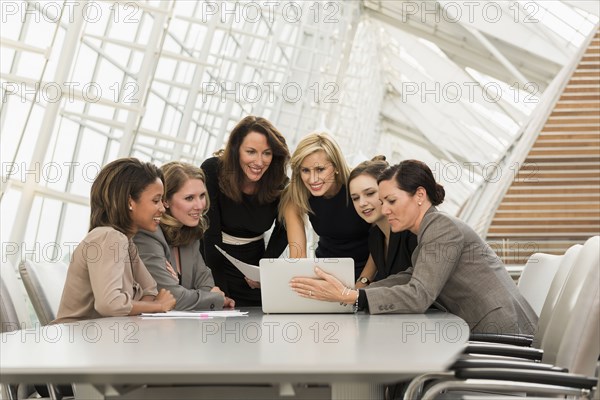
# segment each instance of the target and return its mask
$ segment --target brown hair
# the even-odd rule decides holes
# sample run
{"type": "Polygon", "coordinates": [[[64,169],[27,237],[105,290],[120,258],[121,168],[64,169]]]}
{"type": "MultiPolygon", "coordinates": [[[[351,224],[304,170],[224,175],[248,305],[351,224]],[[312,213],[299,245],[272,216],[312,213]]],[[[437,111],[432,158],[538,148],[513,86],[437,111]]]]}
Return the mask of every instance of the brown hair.
{"type": "Polygon", "coordinates": [[[442,185],[436,183],[435,179],[431,170],[424,162],[416,160],[405,160],[398,164],[388,168],[382,173],[378,179],[378,183],[389,180],[394,179],[400,189],[409,193],[412,197],[416,192],[419,187],[424,188],[431,203],[435,206],[439,205],[444,201],[445,191],[442,185]]]}
{"type": "Polygon", "coordinates": [[[141,194],[147,186],[155,182],[157,178],[164,182],[163,174],[154,164],[140,161],[135,158],[122,158],[111,162],[102,168],[91,187],[90,202],[91,209],[90,222],[90,231],[97,227],[104,226],[109,226],[129,236],[134,233],[132,219],[128,207],[130,198],[135,201],[139,200],[141,194]]]}
{"type": "Polygon", "coordinates": [[[284,137],[269,121],[264,118],[252,116],[247,116],[240,121],[230,133],[225,149],[215,153],[219,158],[219,188],[226,196],[238,203],[242,203],[242,193],[241,189],[245,175],[240,166],[240,147],[246,135],[251,132],[255,132],[265,135],[268,143],[273,153],[273,159],[265,173],[257,183],[257,200],[260,205],[272,202],[279,197],[287,179],[286,171],[290,156],[289,150],[284,137]]]}
{"type": "MultiPolygon", "coordinates": [[[[190,227],[183,224],[178,220],[172,216],[170,208],[166,208],[162,215],[160,225],[170,246],[182,246],[187,245],[202,237],[203,233],[208,229],[208,221],[206,217],[210,204],[208,193],[206,196],[206,206],[202,213],[199,224],[194,227],[190,227]]],[[[168,201],[172,199],[173,195],[178,192],[187,181],[191,179],[200,179],[206,186],[206,178],[204,173],[201,168],[186,163],[178,162],[170,162],[159,168],[164,174],[164,200],[168,201]]]]}
{"type": "Polygon", "coordinates": [[[389,166],[384,155],[379,155],[374,157],[370,160],[365,161],[357,165],[350,173],[348,180],[348,185],[354,179],[361,175],[366,174],[373,177],[376,180],[382,172],[389,166]]]}

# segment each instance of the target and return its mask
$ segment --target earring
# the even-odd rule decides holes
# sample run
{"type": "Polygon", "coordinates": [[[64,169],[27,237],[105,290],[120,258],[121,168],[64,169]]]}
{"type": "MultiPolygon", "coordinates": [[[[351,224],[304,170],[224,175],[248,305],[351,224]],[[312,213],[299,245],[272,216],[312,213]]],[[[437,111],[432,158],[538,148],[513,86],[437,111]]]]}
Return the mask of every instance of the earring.
{"type": "Polygon", "coordinates": [[[132,211],[132,206],[130,204],[129,209],[130,210],[132,211]]]}
{"type": "Polygon", "coordinates": [[[169,205],[168,204],[164,204],[164,207],[168,209],[169,207],[169,205]]]}
{"type": "Polygon", "coordinates": [[[422,202],[418,202],[418,205],[421,206],[422,204],[422,202]]]}

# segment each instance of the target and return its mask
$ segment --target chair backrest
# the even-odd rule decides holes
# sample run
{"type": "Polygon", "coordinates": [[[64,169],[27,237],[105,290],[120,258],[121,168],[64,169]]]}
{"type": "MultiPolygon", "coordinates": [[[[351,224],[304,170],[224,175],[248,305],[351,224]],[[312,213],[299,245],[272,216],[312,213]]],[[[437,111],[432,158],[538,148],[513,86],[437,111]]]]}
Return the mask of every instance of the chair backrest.
{"type": "Polygon", "coordinates": [[[37,322],[37,318],[34,314],[24,287],[18,274],[18,272],[10,262],[3,262],[0,266],[0,275],[4,283],[5,295],[10,297],[22,328],[33,328],[37,322]]]}
{"type": "Polygon", "coordinates": [[[535,253],[529,257],[518,282],[518,287],[520,292],[536,313],[539,316],[543,306],[550,287],[561,262],[562,256],[542,253],[535,253]]]}
{"type": "Polygon", "coordinates": [[[533,346],[538,348],[541,347],[542,341],[557,302],[564,288],[573,266],[580,251],[583,247],[581,244],[577,244],[570,247],[561,258],[561,262],[549,288],[544,304],[539,315],[537,330],[533,342],[533,346]]]}
{"type": "Polygon", "coordinates": [[[15,331],[20,329],[20,321],[13,303],[9,292],[7,287],[4,282],[3,276],[0,274],[0,333],[15,331]]]}
{"type": "Polygon", "coordinates": [[[19,266],[19,270],[22,280],[39,320],[42,325],[46,325],[56,318],[57,313],[66,279],[68,265],[61,262],[43,263],[39,263],[29,260],[23,260],[19,266]]]}
{"type": "MultiPolygon", "coordinates": [[[[596,322],[596,327],[591,326],[585,321],[592,320],[598,316],[598,312],[594,312],[592,308],[598,300],[594,298],[598,293],[600,262],[600,236],[596,236],[587,240],[577,257],[557,302],[542,341],[541,347],[544,351],[543,362],[553,364],[567,368],[573,368],[570,364],[564,361],[570,359],[569,353],[578,350],[579,338],[586,335],[595,336],[594,329],[598,329],[596,322]],[[562,366],[557,364],[560,349],[561,362],[565,362],[562,366]],[[569,341],[575,342],[569,345],[569,341]]],[[[598,358],[598,354],[595,354],[595,362],[598,358]]]]}
{"type": "Polygon", "coordinates": [[[590,277],[590,284],[586,284],[582,290],[582,293],[577,302],[575,308],[584,312],[573,313],[575,314],[569,319],[556,358],[556,365],[569,369],[570,372],[590,376],[594,376],[596,371],[597,363],[600,355],[600,265],[596,260],[596,267],[590,277]],[[591,284],[593,279],[596,284],[591,284]]]}

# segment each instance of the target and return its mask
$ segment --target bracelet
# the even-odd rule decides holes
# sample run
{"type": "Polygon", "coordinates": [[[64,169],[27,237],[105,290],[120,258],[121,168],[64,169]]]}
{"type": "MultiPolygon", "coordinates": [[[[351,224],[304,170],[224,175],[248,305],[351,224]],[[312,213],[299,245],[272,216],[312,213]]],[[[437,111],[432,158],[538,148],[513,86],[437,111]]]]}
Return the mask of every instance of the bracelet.
{"type": "Polygon", "coordinates": [[[356,313],[358,312],[359,304],[360,291],[361,290],[357,289],[357,293],[356,300],[353,306],[353,312],[356,313]]]}
{"type": "MultiPolygon", "coordinates": [[[[341,293],[342,296],[344,297],[352,291],[352,289],[348,287],[344,287],[341,293]]],[[[347,306],[347,304],[343,301],[339,303],[341,304],[339,305],[347,306]]]]}

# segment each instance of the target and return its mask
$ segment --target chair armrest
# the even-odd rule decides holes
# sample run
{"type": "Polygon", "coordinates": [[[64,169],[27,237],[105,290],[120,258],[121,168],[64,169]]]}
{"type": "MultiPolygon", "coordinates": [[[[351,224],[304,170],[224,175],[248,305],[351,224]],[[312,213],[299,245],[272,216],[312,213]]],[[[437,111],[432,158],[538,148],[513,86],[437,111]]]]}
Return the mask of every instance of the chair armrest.
{"type": "Polygon", "coordinates": [[[485,354],[499,356],[514,357],[541,361],[543,354],[543,350],[532,348],[506,345],[506,346],[494,344],[468,344],[463,353],[470,354],[485,354]]]}
{"type": "Polygon", "coordinates": [[[494,334],[476,333],[472,333],[469,338],[469,341],[477,341],[493,343],[500,343],[519,346],[525,346],[530,347],[533,341],[533,335],[518,335],[494,334]]]}
{"type": "Polygon", "coordinates": [[[555,385],[591,390],[597,383],[596,378],[591,378],[586,376],[561,372],[549,371],[513,369],[497,368],[468,368],[455,371],[455,376],[460,379],[488,379],[508,381],[526,382],[533,383],[555,385]]]}
{"type": "Polygon", "coordinates": [[[551,371],[565,373],[569,371],[565,368],[557,367],[551,364],[540,363],[531,361],[519,360],[484,359],[458,359],[449,369],[455,370],[469,368],[492,368],[503,369],[501,368],[536,370],[551,371]]]}

